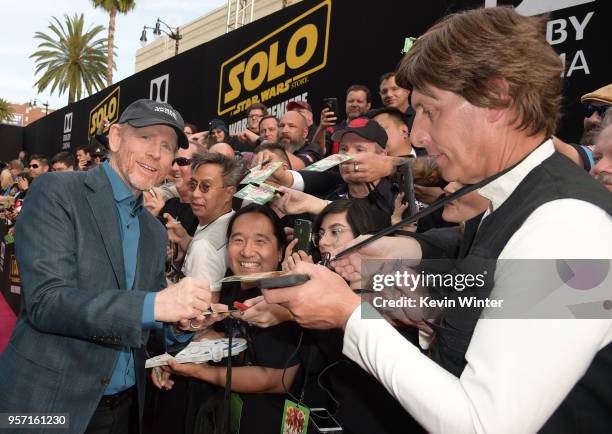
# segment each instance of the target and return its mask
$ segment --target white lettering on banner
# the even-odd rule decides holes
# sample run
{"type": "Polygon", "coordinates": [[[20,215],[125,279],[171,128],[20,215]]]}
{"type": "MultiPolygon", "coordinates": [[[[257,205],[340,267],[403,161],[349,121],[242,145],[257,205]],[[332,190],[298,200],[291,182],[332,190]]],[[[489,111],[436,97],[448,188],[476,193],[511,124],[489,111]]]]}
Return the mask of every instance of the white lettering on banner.
{"type": "Polygon", "coordinates": [[[65,114],[64,120],[64,124],[62,140],[62,150],[66,150],[70,148],[71,132],[72,128],[73,116],[73,112],[65,114]]]}
{"type": "Polygon", "coordinates": [[[167,103],[168,101],[169,75],[170,74],[166,74],[150,81],[150,90],[149,99],[159,102],[167,103]]]}
{"type": "MultiPolygon", "coordinates": [[[[280,119],[286,112],[286,108],[288,103],[292,101],[307,101],[308,95],[308,91],[301,94],[277,104],[274,105],[268,108],[268,114],[276,117],[280,119]]],[[[245,130],[247,123],[247,118],[244,118],[229,125],[230,136],[245,130]]]]}
{"type": "MultiPolygon", "coordinates": [[[[550,45],[554,45],[565,42],[568,36],[567,27],[567,20],[562,18],[548,21],[547,25],[546,38],[550,45]],[[555,34],[559,36],[555,39],[555,34]]],[[[583,40],[584,36],[584,30],[594,14],[594,12],[590,11],[581,22],[574,16],[569,17],[569,20],[575,30],[576,36],[575,41],[583,40]]]]}
{"type": "MultiPolygon", "coordinates": [[[[575,41],[579,41],[584,40],[585,30],[594,15],[594,11],[589,11],[581,21],[575,16],[571,16],[567,19],[563,18],[547,21],[546,38],[549,44],[554,45],[560,44],[564,42],[571,36],[569,32],[568,21],[573,29],[573,34],[575,34],[575,41]]],[[[570,77],[577,71],[582,71],[586,75],[590,75],[590,70],[586,59],[583,50],[579,49],[576,53],[568,55],[566,52],[560,52],[560,58],[563,64],[563,71],[562,76],[570,77]],[[572,60],[569,67],[566,72],[567,60],[570,56],[572,60]]]]}
{"type": "MultiPolygon", "coordinates": [[[[523,0],[520,4],[516,6],[516,11],[521,14],[527,16],[539,15],[540,14],[564,9],[593,2],[596,0],[523,0]]],[[[485,7],[494,7],[505,4],[505,2],[498,2],[498,0],[485,0],[485,7]]]]}
{"type": "Polygon", "coordinates": [[[63,132],[66,133],[70,133],[72,128],[72,124],[73,112],[71,112],[65,114],[64,123],[64,128],[63,132]]]}
{"type": "MultiPolygon", "coordinates": [[[[570,66],[567,72],[566,77],[571,77],[574,71],[579,70],[584,70],[585,75],[589,75],[590,71],[583,53],[582,50],[579,50],[574,57],[570,66]]],[[[564,70],[565,70],[566,60],[565,53],[562,53],[560,56],[563,63],[564,70]]]]}

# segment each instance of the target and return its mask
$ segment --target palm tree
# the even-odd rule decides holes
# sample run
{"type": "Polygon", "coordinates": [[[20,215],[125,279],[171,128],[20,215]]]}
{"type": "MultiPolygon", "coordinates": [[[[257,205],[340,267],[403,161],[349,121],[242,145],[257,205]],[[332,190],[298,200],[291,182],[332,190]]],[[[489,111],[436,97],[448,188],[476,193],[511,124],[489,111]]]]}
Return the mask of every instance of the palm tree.
{"type": "Polygon", "coordinates": [[[112,71],[114,63],[113,57],[114,53],[115,21],[117,12],[125,14],[133,9],[136,5],[134,0],[92,0],[93,6],[104,10],[109,13],[108,40],[108,55],[107,78],[107,84],[109,87],[112,83],[112,71]]]}
{"type": "Polygon", "coordinates": [[[0,98],[0,122],[8,121],[12,120],[13,116],[13,112],[9,102],[5,100],[2,98],[0,98]]]}
{"type": "Polygon", "coordinates": [[[39,50],[30,56],[36,60],[36,75],[44,70],[43,74],[35,84],[39,93],[51,85],[51,94],[58,88],[59,96],[68,90],[68,104],[80,99],[84,88],[88,95],[105,87],[104,82],[104,77],[107,66],[107,41],[103,38],[98,38],[99,34],[104,31],[104,27],[100,25],[84,30],[84,16],[75,14],[72,18],[65,14],[65,27],[55,16],[49,25],[50,35],[37,31],[34,37],[43,41],[38,46],[39,50]]]}

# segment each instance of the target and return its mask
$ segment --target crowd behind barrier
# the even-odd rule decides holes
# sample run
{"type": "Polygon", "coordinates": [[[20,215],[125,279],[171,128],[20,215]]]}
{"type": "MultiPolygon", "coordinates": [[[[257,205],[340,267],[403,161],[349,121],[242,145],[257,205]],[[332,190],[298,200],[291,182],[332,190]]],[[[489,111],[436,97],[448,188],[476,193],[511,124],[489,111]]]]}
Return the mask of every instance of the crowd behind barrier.
{"type": "Polygon", "coordinates": [[[581,98],[584,131],[577,144],[557,136],[562,91],[561,62],[542,35],[543,19],[523,17],[508,8],[491,8],[451,15],[417,39],[394,72],[378,71],[378,89],[352,82],[316,112],[308,101],[294,101],[279,113],[258,102],[247,107],[245,128],[232,133],[222,116],[200,125],[167,103],[142,98],[127,106],[113,123],[104,118],[89,144],[51,156],[21,153],[1,171],[0,265],[2,294],[18,318],[12,340],[0,357],[0,412],[69,413],[70,432],[221,433],[259,433],[536,432],[606,432],[612,423],[610,394],[612,323],[604,311],[569,320],[557,315],[487,318],[493,295],[513,297],[518,290],[510,275],[523,274],[527,288],[548,291],[548,269],[542,265],[537,279],[509,260],[579,259],[604,261],[607,270],[592,288],[609,295],[612,218],[612,84],[596,83],[581,98]],[[172,359],[164,365],[145,370],[145,359],[219,339],[246,343],[237,355],[181,364],[172,359]],[[308,276],[304,284],[276,289],[243,276],[277,272],[308,276]],[[401,273],[424,278],[442,274],[453,277],[451,286],[440,280],[407,288],[400,280],[373,286],[401,273]],[[373,242],[364,241],[393,225],[396,231],[373,242]],[[481,304],[476,308],[459,308],[468,295],[481,304]],[[468,283],[457,276],[480,276],[468,283]],[[37,371],[26,380],[25,369],[37,371]],[[361,242],[361,249],[345,250],[361,242]]]}

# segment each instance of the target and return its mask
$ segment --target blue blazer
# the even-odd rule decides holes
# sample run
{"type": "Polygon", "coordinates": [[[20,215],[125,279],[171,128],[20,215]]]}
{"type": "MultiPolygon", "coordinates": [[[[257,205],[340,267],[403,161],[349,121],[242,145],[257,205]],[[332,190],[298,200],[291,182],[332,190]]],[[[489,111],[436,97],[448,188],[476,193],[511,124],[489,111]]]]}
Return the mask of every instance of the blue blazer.
{"type": "MultiPolygon", "coordinates": [[[[131,346],[134,358],[141,416],[145,392],[144,346],[150,334],[141,327],[143,302],[147,291],[157,291],[166,286],[164,268],[167,234],[160,222],[145,210],[139,216],[140,234],[134,290],[127,290],[117,210],[108,178],[101,167],[87,172],[44,174],[35,181],[30,189],[16,228],[16,254],[22,282],[22,302],[19,317],[10,342],[0,357],[0,412],[18,412],[69,413],[71,433],[83,433],[109,382],[122,346],[131,346]]],[[[43,429],[34,432],[47,432],[43,429]]]]}

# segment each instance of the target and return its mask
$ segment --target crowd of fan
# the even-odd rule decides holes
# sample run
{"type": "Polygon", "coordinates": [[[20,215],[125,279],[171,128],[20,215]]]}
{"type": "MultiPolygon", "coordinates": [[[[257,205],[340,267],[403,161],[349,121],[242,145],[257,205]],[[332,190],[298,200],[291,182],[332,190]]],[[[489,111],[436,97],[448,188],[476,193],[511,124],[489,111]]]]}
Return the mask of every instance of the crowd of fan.
{"type": "MultiPolygon", "coordinates": [[[[185,126],[190,148],[178,150],[167,182],[143,194],[145,208],[163,221],[168,230],[168,279],[190,276],[213,284],[227,275],[239,275],[294,268],[301,261],[316,263],[360,235],[373,233],[401,220],[411,210],[422,210],[441,197],[455,192],[462,185],[441,181],[434,162],[420,146],[409,138],[415,111],[410,106],[410,91],[397,85],[393,72],[380,77],[379,93],[382,106],[376,108],[370,89],[360,84],[351,85],[345,92],[345,119],[328,106],[315,115],[307,101],[291,102],[281,119],[269,115],[264,104],[253,104],[248,110],[248,128],[231,137],[225,121],[214,118],[205,131],[190,123],[185,126]],[[259,164],[264,166],[278,161],[282,163],[267,182],[280,192],[269,205],[248,204],[233,197],[249,169],[259,164]],[[296,219],[312,221],[312,251],[294,250],[293,229],[296,219]],[[305,167],[334,153],[347,153],[354,159],[324,173],[304,171],[305,167]],[[412,207],[393,173],[400,165],[409,163],[414,181],[415,203],[412,207]]],[[[307,406],[330,408],[346,432],[379,433],[418,430],[418,425],[376,380],[342,354],[342,332],[305,332],[293,320],[291,313],[279,305],[267,304],[258,288],[233,283],[218,286],[215,299],[219,311],[237,301],[251,307],[241,315],[237,335],[248,338],[249,349],[233,369],[232,389],[243,397],[242,432],[277,432],[286,393],[303,397],[307,406]]],[[[188,364],[173,367],[173,377],[155,385],[164,390],[150,389],[145,421],[150,432],[191,432],[202,420],[202,414],[214,414],[225,379],[225,367],[188,364]]],[[[612,190],[612,109],[612,84],[582,96],[585,108],[584,133],[579,144],[570,144],[553,137],[555,148],[612,190]]],[[[42,172],[53,171],[92,170],[106,159],[103,148],[77,148],[76,157],[63,151],[50,158],[34,154],[28,159],[23,152],[2,171],[1,180],[4,219],[14,223],[30,186],[42,172]]],[[[412,225],[405,227],[405,231],[420,233],[447,229],[449,237],[461,236],[462,223],[486,211],[489,202],[475,191],[412,225]]],[[[433,330],[395,324],[405,337],[426,351],[433,330]]],[[[211,328],[200,330],[194,339],[221,337],[227,333],[227,322],[221,321],[211,328]]]]}

